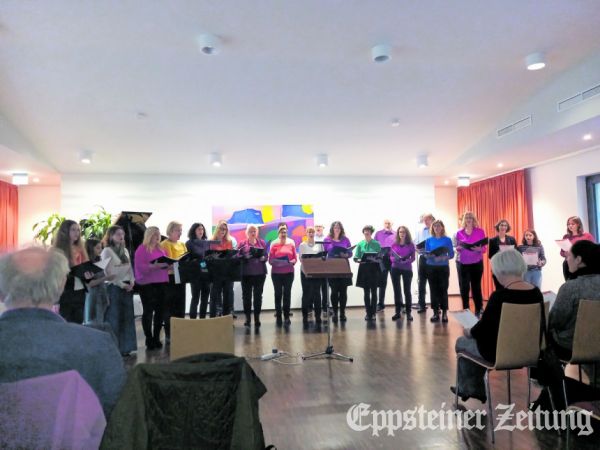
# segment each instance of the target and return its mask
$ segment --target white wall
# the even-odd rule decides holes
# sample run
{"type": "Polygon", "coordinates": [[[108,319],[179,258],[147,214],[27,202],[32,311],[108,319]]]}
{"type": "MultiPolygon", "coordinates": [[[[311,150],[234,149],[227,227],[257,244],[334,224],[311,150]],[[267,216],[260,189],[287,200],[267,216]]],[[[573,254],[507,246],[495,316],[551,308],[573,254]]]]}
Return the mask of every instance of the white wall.
{"type": "Polygon", "coordinates": [[[552,290],[556,292],[564,280],[562,273],[562,263],[563,259],[560,255],[560,250],[553,240],[560,239],[566,232],[566,222],[568,217],[575,215],[580,216],[584,223],[584,228],[589,232],[585,187],[585,177],[600,172],[600,147],[596,149],[570,157],[547,163],[530,169],[533,215],[536,231],[545,249],[547,264],[543,270],[542,290],[552,290]]]}
{"type": "MultiPolygon", "coordinates": [[[[195,220],[208,224],[212,223],[212,205],[313,204],[315,220],[326,224],[339,219],[344,225],[351,242],[356,243],[362,239],[361,229],[366,224],[372,224],[379,230],[384,218],[391,218],[396,225],[404,224],[415,231],[420,213],[436,210],[433,178],[357,177],[272,177],[222,176],[218,177],[157,175],[66,175],[62,178],[61,213],[69,218],[78,219],[102,206],[112,213],[128,210],[151,211],[153,215],[146,224],[159,226],[163,232],[170,220],[178,220],[184,224],[184,233],[195,220]]],[[[301,292],[298,267],[293,288],[292,307],[300,307],[301,292]]],[[[362,290],[351,286],[349,290],[349,305],[362,305],[362,290]]],[[[273,308],[273,294],[271,281],[267,279],[264,296],[264,308],[273,308]]],[[[386,303],[393,304],[392,283],[388,283],[386,303]]],[[[236,309],[241,306],[241,296],[236,290],[236,309]]],[[[456,207],[449,206],[448,211],[456,211],[456,207]]]]}
{"type": "MultiPolygon", "coordinates": [[[[435,208],[432,212],[436,218],[444,222],[448,236],[453,236],[457,230],[457,188],[449,186],[435,187],[435,208]]],[[[460,295],[458,282],[458,278],[454,262],[450,261],[451,267],[448,293],[451,295],[460,295]]]]}
{"type": "Polygon", "coordinates": [[[61,193],[60,186],[46,186],[28,185],[26,186],[19,186],[18,194],[19,198],[19,213],[18,240],[19,246],[29,245],[33,243],[34,233],[31,228],[37,223],[48,218],[52,214],[61,210],[61,193]]]}

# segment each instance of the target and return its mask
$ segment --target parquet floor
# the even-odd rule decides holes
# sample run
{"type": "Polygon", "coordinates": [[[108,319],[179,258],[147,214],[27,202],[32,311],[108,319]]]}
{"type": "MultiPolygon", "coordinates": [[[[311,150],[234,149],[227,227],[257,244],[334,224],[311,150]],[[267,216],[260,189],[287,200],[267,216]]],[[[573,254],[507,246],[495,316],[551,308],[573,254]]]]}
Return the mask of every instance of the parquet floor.
{"type": "MultiPolygon", "coordinates": [[[[559,437],[555,431],[517,430],[496,432],[496,446],[492,447],[489,426],[483,430],[429,429],[398,430],[390,437],[385,429],[374,437],[372,428],[361,431],[352,430],[347,423],[347,415],[351,406],[364,403],[372,410],[409,410],[422,405],[429,410],[452,410],[454,398],[448,388],[454,384],[456,363],[453,343],[462,332],[461,326],[452,320],[447,324],[429,322],[430,310],[425,314],[414,313],[414,322],[409,323],[403,318],[397,322],[392,321],[393,308],[388,306],[384,313],[378,313],[376,323],[371,325],[364,321],[364,310],[349,309],[347,324],[332,325],[332,337],[335,351],[352,356],[355,362],[324,359],[303,361],[297,357],[284,359],[282,363],[249,359],[250,363],[269,391],[260,401],[260,412],[266,443],[276,445],[278,449],[433,449],[488,448],[513,449],[600,448],[600,438],[594,435],[590,438],[572,437],[568,448],[566,434],[559,437]]],[[[262,314],[262,326],[259,333],[245,328],[241,317],[237,319],[235,330],[236,354],[251,358],[270,352],[273,347],[295,355],[325,350],[327,342],[326,328],[319,331],[312,326],[306,332],[302,328],[300,311],[296,311],[289,329],[275,327],[273,314],[269,311],[262,314]]],[[[168,349],[148,352],[144,349],[143,335],[138,323],[139,353],[125,361],[130,366],[142,362],[163,362],[168,360],[168,349]]],[[[526,410],[527,384],[525,371],[512,371],[512,394],[517,410],[526,410]]],[[[506,375],[494,372],[491,376],[494,405],[507,401],[506,375]]],[[[469,410],[488,409],[476,399],[461,404],[469,410]]],[[[459,299],[452,297],[450,309],[459,309],[459,299]]],[[[372,416],[364,416],[361,423],[367,425],[372,423],[372,416]]],[[[532,398],[536,398],[539,391],[534,388],[532,398]]]]}

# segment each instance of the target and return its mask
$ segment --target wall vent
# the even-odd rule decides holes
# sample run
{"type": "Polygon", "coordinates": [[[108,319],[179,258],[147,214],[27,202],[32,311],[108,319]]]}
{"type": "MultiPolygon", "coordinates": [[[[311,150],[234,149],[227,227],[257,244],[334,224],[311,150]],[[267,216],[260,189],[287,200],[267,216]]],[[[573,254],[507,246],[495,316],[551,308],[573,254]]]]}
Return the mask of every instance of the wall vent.
{"type": "Polygon", "coordinates": [[[501,138],[513,133],[524,128],[528,127],[532,125],[532,116],[530,115],[526,117],[507,126],[497,130],[497,138],[501,138]]]}
{"type": "Polygon", "coordinates": [[[561,101],[557,102],[557,111],[561,112],[574,106],[595,96],[600,95],[600,84],[593,87],[561,101]]]}

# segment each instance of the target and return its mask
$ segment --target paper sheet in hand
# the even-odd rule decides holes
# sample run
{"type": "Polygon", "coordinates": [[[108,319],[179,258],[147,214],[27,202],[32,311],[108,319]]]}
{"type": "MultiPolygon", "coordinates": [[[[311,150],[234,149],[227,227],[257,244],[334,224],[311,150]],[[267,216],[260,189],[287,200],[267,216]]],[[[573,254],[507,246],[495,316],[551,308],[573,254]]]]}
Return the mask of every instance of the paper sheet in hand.
{"type": "Polygon", "coordinates": [[[528,266],[535,266],[538,264],[539,256],[537,252],[526,252],[522,254],[522,255],[525,262],[528,266]]]}
{"type": "Polygon", "coordinates": [[[555,241],[557,244],[561,249],[562,250],[566,252],[570,251],[572,244],[568,239],[560,239],[562,240],[557,240],[555,241]]]}
{"type": "Polygon", "coordinates": [[[456,320],[465,328],[472,328],[478,321],[477,317],[469,310],[464,310],[462,311],[450,311],[452,317],[456,320]]]}
{"type": "Polygon", "coordinates": [[[515,248],[514,245],[505,245],[501,244],[500,246],[499,244],[499,251],[502,252],[510,249],[514,249],[515,248]]]}

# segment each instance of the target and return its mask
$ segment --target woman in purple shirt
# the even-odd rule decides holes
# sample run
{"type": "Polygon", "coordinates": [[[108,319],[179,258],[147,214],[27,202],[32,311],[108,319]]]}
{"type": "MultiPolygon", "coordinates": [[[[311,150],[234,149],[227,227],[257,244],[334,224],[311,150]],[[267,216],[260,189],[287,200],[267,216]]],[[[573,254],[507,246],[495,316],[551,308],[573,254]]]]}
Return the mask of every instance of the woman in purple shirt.
{"type": "Polygon", "coordinates": [[[258,237],[258,229],[256,225],[251,224],[246,227],[246,233],[247,239],[241,242],[238,246],[239,252],[243,258],[242,273],[242,282],[241,280],[243,305],[246,321],[244,324],[247,327],[251,327],[252,298],[254,298],[254,318],[255,330],[261,327],[260,316],[262,304],[262,295],[267,272],[266,263],[267,258],[266,247],[266,242],[258,237]]]}
{"type": "Polygon", "coordinates": [[[464,214],[462,221],[461,228],[456,235],[457,266],[461,296],[464,310],[469,308],[469,293],[471,290],[475,307],[475,313],[479,318],[482,312],[483,302],[481,283],[483,272],[483,256],[486,252],[487,245],[480,245],[472,247],[467,245],[476,243],[486,237],[484,230],[480,228],[476,217],[474,213],[469,211],[464,214]]]}
{"type": "Polygon", "coordinates": [[[413,275],[412,268],[412,264],[415,260],[415,249],[410,232],[406,226],[400,226],[397,230],[395,240],[391,247],[390,256],[392,265],[391,269],[392,287],[393,285],[395,308],[395,314],[391,320],[398,320],[401,316],[401,312],[403,305],[403,299],[400,281],[402,279],[405,301],[405,308],[407,320],[412,321],[413,319],[411,313],[412,305],[411,286],[413,275]]]}
{"type": "MultiPolygon", "coordinates": [[[[325,239],[323,244],[324,250],[328,253],[327,257],[330,258],[340,257],[349,259],[352,255],[352,252],[350,240],[346,237],[343,225],[340,221],[334,221],[331,225],[329,233],[325,239]]],[[[339,310],[339,320],[343,322],[347,321],[345,312],[347,301],[347,287],[352,284],[352,278],[334,278],[329,280],[331,292],[331,300],[333,312],[332,321],[337,323],[338,319],[338,308],[339,310]]]]}
{"type": "Polygon", "coordinates": [[[165,290],[169,279],[167,270],[170,266],[165,263],[150,263],[161,256],[166,256],[164,251],[159,245],[161,236],[158,227],[150,226],[145,231],[142,244],[135,251],[135,277],[143,307],[142,326],[146,339],[146,348],[150,350],[162,347],[160,339],[160,333],[166,309],[166,297],[165,290]]]}

